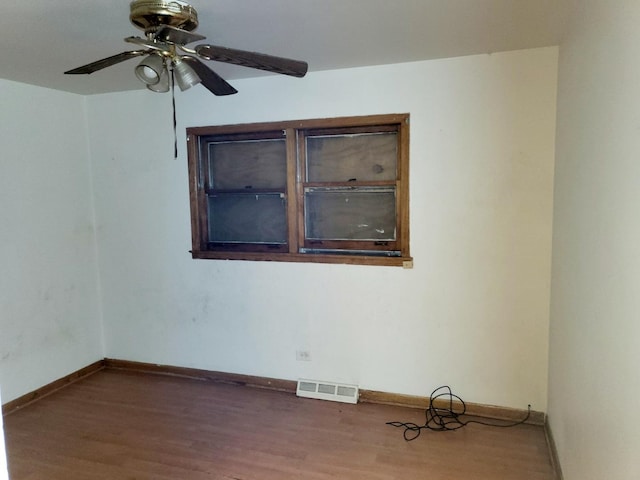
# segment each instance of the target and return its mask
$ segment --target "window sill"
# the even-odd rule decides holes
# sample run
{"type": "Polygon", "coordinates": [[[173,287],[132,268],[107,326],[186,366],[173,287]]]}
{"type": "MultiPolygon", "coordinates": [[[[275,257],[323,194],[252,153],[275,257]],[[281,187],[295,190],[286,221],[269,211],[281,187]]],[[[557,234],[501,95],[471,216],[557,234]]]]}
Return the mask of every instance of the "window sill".
{"type": "Polygon", "coordinates": [[[409,269],[413,268],[413,257],[395,257],[348,255],[303,254],[291,253],[270,253],[228,252],[200,251],[191,251],[192,258],[197,259],[230,260],[265,261],[288,262],[320,263],[362,265],[393,266],[399,266],[409,269]]]}

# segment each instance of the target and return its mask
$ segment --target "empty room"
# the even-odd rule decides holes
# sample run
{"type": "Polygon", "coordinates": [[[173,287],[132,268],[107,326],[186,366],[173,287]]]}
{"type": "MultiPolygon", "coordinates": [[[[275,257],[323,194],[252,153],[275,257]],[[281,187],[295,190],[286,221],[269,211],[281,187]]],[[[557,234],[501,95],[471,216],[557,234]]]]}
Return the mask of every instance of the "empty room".
{"type": "Polygon", "coordinates": [[[3,48],[0,81],[0,307],[0,480],[151,479],[448,479],[623,480],[640,478],[640,414],[634,406],[640,392],[640,223],[640,3],[635,0],[425,0],[61,1],[32,0],[3,5],[0,27],[3,48]]]}

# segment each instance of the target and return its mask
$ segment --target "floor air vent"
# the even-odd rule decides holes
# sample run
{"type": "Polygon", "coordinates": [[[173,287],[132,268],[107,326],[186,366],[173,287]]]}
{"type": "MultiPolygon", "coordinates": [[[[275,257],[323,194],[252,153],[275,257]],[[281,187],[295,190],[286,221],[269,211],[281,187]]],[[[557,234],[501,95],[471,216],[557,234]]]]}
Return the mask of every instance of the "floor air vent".
{"type": "Polygon", "coordinates": [[[322,382],[311,380],[307,380],[299,379],[297,386],[297,396],[302,397],[327,400],[356,404],[358,400],[358,387],[354,385],[339,384],[330,382],[322,382]]]}

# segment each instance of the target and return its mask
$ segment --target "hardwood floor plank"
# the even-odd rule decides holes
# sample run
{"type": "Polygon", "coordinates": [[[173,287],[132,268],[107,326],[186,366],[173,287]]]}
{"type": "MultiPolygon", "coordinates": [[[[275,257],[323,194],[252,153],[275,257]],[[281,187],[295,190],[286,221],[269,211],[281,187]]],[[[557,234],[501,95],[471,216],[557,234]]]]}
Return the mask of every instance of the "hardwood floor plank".
{"type": "Polygon", "coordinates": [[[11,480],[144,479],[271,480],[306,479],[388,480],[405,479],[451,480],[457,479],[492,480],[508,479],[553,480],[554,476],[542,426],[526,425],[505,429],[471,425],[454,432],[424,432],[413,442],[404,441],[401,430],[385,425],[387,421],[424,423],[424,410],[387,405],[365,404],[353,405],[299,398],[290,393],[162,375],[105,369],[4,417],[11,480]]]}

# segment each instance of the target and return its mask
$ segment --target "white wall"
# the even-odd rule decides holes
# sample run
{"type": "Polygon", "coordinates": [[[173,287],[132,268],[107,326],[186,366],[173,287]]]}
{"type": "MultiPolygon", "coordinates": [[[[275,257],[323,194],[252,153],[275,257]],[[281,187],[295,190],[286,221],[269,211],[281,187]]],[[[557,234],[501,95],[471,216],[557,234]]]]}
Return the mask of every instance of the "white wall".
{"type": "Polygon", "coordinates": [[[557,143],[550,349],[549,420],[557,445],[566,480],[624,480],[640,477],[640,444],[638,399],[640,395],[640,347],[640,321],[638,300],[640,296],[640,60],[640,4],[635,0],[609,2],[582,0],[571,16],[572,23],[560,48],[557,143]]]}
{"type": "Polygon", "coordinates": [[[445,382],[468,401],[546,410],[549,290],[557,48],[524,51],[376,67],[314,73],[301,80],[275,76],[233,82],[240,94],[216,99],[200,86],[177,95],[180,157],[174,161],[169,96],[137,91],[87,98],[104,310],[106,355],[110,357],[290,379],[305,377],[355,383],[366,389],[424,395],[445,382]],[[411,245],[415,268],[192,260],[184,128],[188,126],[401,112],[411,112],[411,245]],[[310,350],[312,362],[295,362],[295,349],[310,350]]]}
{"type": "Polygon", "coordinates": [[[101,331],[97,289],[97,267],[84,100],[81,96],[0,80],[0,144],[3,150],[0,165],[0,309],[0,382],[6,402],[70,373],[102,357],[101,331]]]}

